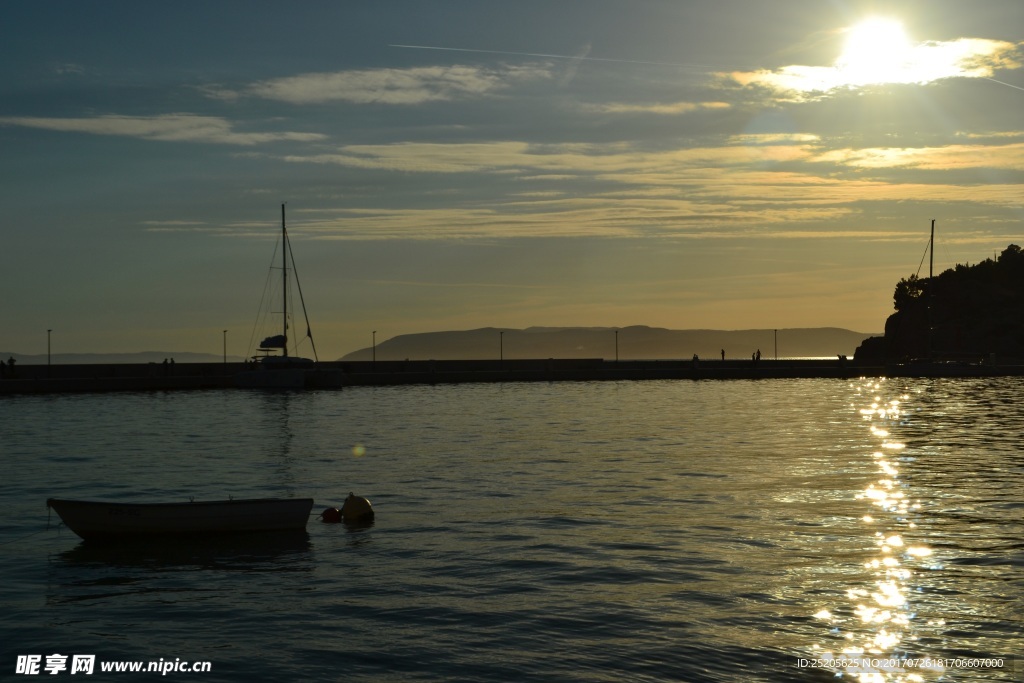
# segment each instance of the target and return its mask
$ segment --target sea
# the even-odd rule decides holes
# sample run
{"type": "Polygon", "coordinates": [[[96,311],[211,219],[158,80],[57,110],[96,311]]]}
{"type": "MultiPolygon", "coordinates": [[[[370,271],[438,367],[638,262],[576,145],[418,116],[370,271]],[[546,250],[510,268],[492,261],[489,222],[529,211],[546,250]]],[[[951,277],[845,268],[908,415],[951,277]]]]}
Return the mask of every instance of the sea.
{"type": "Polygon", "coordinates": [[[5,680],[358,681],[746,682],[751,681],[1024,681],[1024,384],[1019,377],[978,379],[716,380],[469,384],[276,393],[238,390],[0,397],[0,677],[5,680]],[[166,541],[97,545],[81,541],[46,506],[47,497],[154,502],[277,496],[316,499],[306,533],[288,537],[166,541]],[[350,491],[370,499],[377,515],[371,525],[324,524],[315,514],[341,504],[350,491]]]}

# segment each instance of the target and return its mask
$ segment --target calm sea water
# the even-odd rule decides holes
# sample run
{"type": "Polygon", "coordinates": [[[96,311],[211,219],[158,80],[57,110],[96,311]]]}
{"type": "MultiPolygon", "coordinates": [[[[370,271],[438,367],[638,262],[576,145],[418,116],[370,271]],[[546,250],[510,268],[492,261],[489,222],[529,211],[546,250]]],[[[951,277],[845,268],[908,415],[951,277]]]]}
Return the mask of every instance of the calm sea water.
{"type": "MultiPolygon", "coordinates": [[[[1022,681],[1024,595],[1024,387],[1018,378],[978,380],[621,382],[376,388],[304,393],[195,392],[3,398],[2,476],[0,480],[0,671],[14,678],[18,654],[95,654],[98,661],[209,661],[209,673],[168,673],[168,681],[827,681],[843,670],[847,681],[1022,681]],[[47,496],[153,501],[271,496],[313,496],[316,510],[340,504],[350,490],[372,499],[378,516],[372,527],[356,530],[311,520],[307,536],[287,542],[91,547],[65,529],[47,529],[47,496]],[[843,655],[879,659],[864,677],[839,667],[812,668],[843,655]],[[897,670],[884,661],[890,657],[946,659],[897,670]],[[987,667],[967,658],[1003,659],[987,667]]],[[[101,674],[91,679],[159,678],[159,674],[101,674]]]]}

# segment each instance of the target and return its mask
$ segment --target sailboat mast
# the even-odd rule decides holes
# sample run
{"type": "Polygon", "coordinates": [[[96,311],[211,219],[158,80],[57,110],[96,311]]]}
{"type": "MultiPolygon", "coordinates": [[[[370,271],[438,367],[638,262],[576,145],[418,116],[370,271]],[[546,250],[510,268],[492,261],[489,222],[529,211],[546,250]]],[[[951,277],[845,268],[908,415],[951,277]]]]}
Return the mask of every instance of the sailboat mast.
{"type": "Polygon", "coordinates": [[[926,303],[926,313],[927,335],[926,339],[927,347],[927,360],[932,361],[932,301],[934,286],[933,275],[934,251],[935,219],[931,219],[931,231],[929,249],[929,272],[928,295],[926,303]]]}
{"type": "Polygon", "coordinates": [[[935,222],[935,219],[931,219],[931,232],[929,252],[930,257],[929,276],[930,280],[933,276],[934,250],[935,222]]]}
{"type": "Polygon", "coordinates": [[[283,356],[288,357],[288,314],[287,309],[288,305],[287,300],[287,239],[285,213],[285,202],[281,204],[282,225],[282,271],[283,275],[282,280],[283,316],[283,333],[284,339],[283,356]]]}

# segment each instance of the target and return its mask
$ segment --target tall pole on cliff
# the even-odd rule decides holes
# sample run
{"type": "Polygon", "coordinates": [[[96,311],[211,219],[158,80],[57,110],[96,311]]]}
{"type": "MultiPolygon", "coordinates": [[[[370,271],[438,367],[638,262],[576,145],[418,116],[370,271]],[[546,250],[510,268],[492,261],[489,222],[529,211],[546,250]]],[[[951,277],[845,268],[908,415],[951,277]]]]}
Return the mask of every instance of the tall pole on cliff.
{"type": "Polygon", "coordinates": [[[931,230],[929,248],[929,276],[928,299],[926,304],[927,344],[927,357],[930,362],[932,359],[932,330],[931,309],[934,286],[933,275],[934,253],[935,219],[931,219],[931,230]]]}
{"type": "Polygon", "coordinates": [[[931,219],[931,230],[929,252],[930,256],[929,275],[930,280],[933,276],[934,250],[935,220],[935,219],[931,219]]]}

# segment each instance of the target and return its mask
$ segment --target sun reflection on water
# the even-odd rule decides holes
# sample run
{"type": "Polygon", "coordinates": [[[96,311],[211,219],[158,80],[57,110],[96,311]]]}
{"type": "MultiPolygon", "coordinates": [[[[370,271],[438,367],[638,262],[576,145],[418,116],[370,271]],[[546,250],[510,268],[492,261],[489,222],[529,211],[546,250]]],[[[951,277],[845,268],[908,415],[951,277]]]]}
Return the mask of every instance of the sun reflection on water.
{"type": "MultiPolygon", "coordinates": [[[[873,533],[875,549],[864,562],[863,584],[850,587],[846,592],[848,603],[823,608],[812,616],[831,625],[829,643],[814,643],[812,650],[818,659],[837,663],[832,669],[838,678],[846,676],[862,683],[908,683],[935,680],[943,674],[941,667],[923,666],[929,654],[919,650],[919,629],[910,597],[916,589],[914,581],[918,561],[931,555],[931,549],[913,539],[915,524],[911,516],[922,506],[911,498],[911,492],[899,469],[913,459],[906,457],[906,445],[892,437],[903,417],[903,404],[909,397],[887,399],[885,382],[870,381],[855,387],[859,405],[853,405],[861,419],[866,422],[871,435],[870,452],[879,476],[855,497],[870,506],[859,521],[873,533]]],[[[930,621],[925,627],[932,629],[941,625],[930,621]]]]}

